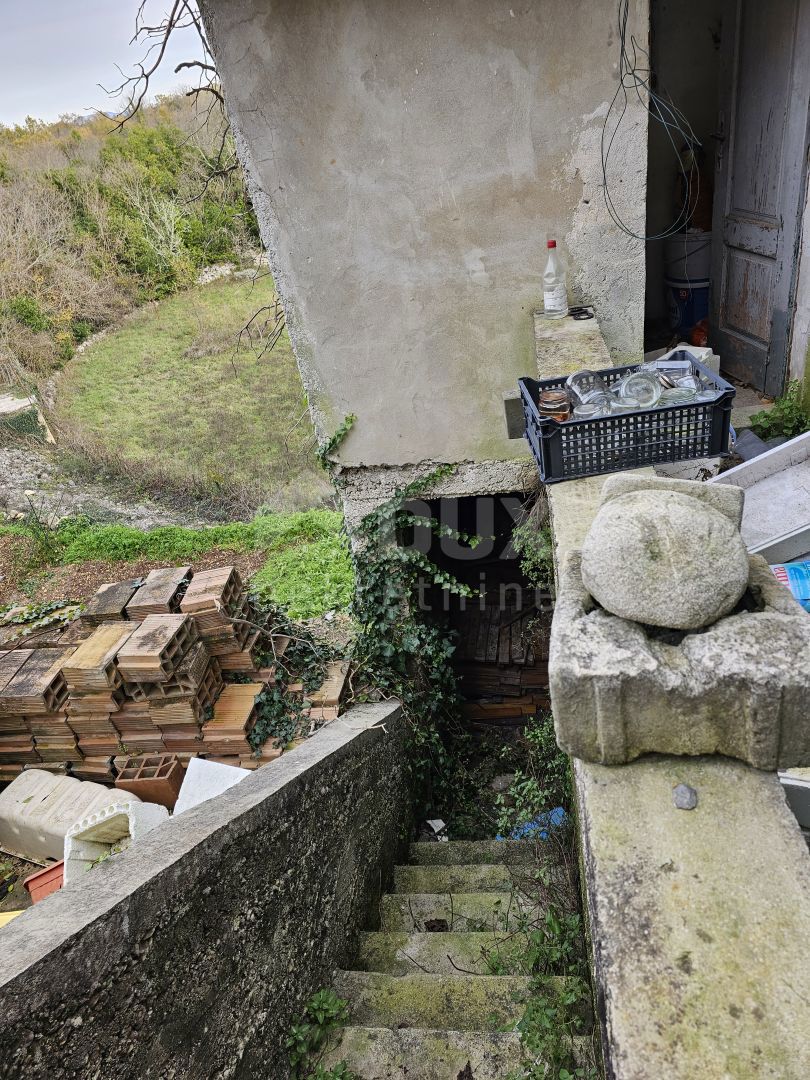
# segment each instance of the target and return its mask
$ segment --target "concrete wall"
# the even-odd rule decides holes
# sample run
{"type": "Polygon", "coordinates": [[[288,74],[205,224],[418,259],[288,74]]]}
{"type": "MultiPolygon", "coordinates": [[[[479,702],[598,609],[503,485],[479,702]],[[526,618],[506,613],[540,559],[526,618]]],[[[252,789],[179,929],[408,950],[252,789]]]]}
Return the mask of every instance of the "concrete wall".
{"type": "Polygon", "coordinates": [[[374,916],[375,903],[407,828],[409,803],[404,774],[404,722],[398,705],[359,706],[272,765],[257,771],[228,792],[159,827],[128,850],[88,872],[84,879],[45,900],[3,929],[0,947],[0,1077],[58,1080],[69,1077],[142,1080],[286,1077],[284,1040],[310,993],[330,984],[333,969],[351,960],[354,934],[374,916]]]}
{"type": "MultiPolygon", "coordinates": [[[[531,311],[540,301],[546,237],[556,237],[570,262],[571,299],[593,301],[614,356],[639,355],[642,343],[645,250],[611,224],[604,205],[599,147],[604,117],[617,83],[617,5],[615,0],[376,0],[204,0],[201,5],[293,341],[319,432],[328,435],[348,412],[359,417],[340,454],[348,465],[404,465],[430,461],[480,461],[512,458],[527,451],[506,438],[501,393],[534,369],[531,311]]],[[[632,102],[616,147],[611,182],[615,200],[635,232],[643,232],[646,173],[646,111],[632,102]]],[[[643,42],[647,37],[647,0],[631,0],[631,27],[643,42]]]]}

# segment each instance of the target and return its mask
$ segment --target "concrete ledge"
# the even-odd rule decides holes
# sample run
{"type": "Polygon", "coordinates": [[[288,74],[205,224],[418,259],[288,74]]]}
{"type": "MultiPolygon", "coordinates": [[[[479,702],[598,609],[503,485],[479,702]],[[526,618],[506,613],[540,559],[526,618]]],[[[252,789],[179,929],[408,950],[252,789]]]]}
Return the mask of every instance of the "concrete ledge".
{"type": "Polygon", "coordinates": [[[693,1080],[701,1078],[804,1080],[810,1073],[810,856],[777,777],[720,757],[691,759],[652,757],[618,768],[574,762],[582,839],[586,896],[607,1076],[613,1080],[693,1080]],[[698,792],[698,805],[693,811],[676,810],[671,791],[682,782],[698,792]]]}
{"type": "MultiPolygon", "coordinates": [[[[577,810],[582,844],[584,906],[588,917],[596,1001],[608,1080],[804,1080],[810,1073],[810,858],[798,824],[788,808],[777,776],[722,757],[689,758],[649,756],[627,765],[607,766],[573,761],[577,810]],[[682,782],[697,790],[698,804],[694,811],[677,810],[672,789],[682,782]]],[[[580,545],[599,503],[604,477],[560,484],[548,489],[556,561],[580,545]]]]}
{"type": "Polygon", "coordinates": [[[405,723],[397,703],[360,706],[321,730],[299,748],[219,796],[158,827],[126,851],[97,866],[68,889],[53,895],[4,928],[0,953],[1,1077],[85,1077],[207,1080],[214,1076],[285,1076],[287,1068],[283,1042],[306,997],[330,982],[332,970],[350,960],[357,931],[374,917],[377,899],[407,829],[409,806],[404,757],[405,723]]]}

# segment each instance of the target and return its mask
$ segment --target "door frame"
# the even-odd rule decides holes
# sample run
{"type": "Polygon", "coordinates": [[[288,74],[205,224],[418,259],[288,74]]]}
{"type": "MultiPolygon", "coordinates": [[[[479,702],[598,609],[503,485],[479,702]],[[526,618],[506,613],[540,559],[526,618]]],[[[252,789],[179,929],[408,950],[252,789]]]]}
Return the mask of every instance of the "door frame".
{"type": "MultiPolygon", "coordinates": [[[[775,265],[772,299],[772,316],[762,391],[770,396],[780,396],[789,378],[792,340],[802,242],[802,226],[808,189],[808,160],[810,153],[810,59],[810,37],[810,0],[797,0],[788,110],[785,124],[784,145],[797,148],[784,170],[780,198],[780,226],[775,265]]],[[[729,175],[737,90],[743,74],[739,69],[739,31],[744,0],[729,0],[724,21],[719,67],[720,86],[719,91],[718,132],[721,137],[717,153],[714,209],[710,325],[719,328],[722,324],[720,309],[725,285],[724,235],[731,194],[729,175]]]]}

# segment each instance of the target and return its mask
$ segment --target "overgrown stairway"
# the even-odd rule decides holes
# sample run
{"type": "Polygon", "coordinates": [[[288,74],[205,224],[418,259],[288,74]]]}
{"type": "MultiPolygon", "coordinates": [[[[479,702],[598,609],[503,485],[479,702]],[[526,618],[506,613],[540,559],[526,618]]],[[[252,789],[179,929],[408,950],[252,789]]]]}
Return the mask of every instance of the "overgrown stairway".
{"type": "MultiPolygon", "coordinates": [[[[515,876],[528,871],[536,859],[536,847],[530,843],[489,841],[456,843],[417,843],[410,846],[410,864],[396,867],[393,891],[381,899],[379,930],[362,934],[355,970],[336,972],[334,990],[349,1002],[351,1026],[344,1028],[339,1041],[322,1064],[328,1069],[345,1060],[350,1070],[364,1080],[502,1080],[522,1062],[520,1036],[512,1029],[523,1013],[532,980],[525,975],[525,935],[509,933],[537,911],[512,893],[515,876]]],[[[554,996],[564,990],[567,979],[550,975],[543,990],[554,996]]]]}

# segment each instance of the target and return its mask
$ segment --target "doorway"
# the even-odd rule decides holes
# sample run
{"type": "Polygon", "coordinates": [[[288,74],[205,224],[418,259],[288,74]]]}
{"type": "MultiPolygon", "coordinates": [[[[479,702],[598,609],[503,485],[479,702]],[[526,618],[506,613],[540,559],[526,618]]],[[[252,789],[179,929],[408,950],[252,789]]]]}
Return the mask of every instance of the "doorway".
{"type": "MultiPolygon", "coordinates": [[[[683,292],[705,303],[709,343],[720,356],[722,370],[734,380],[772,397],[781,394],[787,383],[801,241],[800,223],[807,192],[808,121],[810,114],[810,0],[774,0],[766,5],[752,0],[680,0],[653,0],[651,7],[651,63],[656,90],[668,93],[688,117],[700,145],[696,152],[700,193],[687,233],[648,244],[646,348],[662,345],[667,332],[686,340],[692,328],[683,321],[676,329],[673,318],[680,284],[683,292]],[[672,284],[673,247],[682,242],[684,253],[676,268],[694,280],[672,284]],[[662,297],[674,299],[667,314],[662,297]]],[[[660,124],[651,123],[649,141],[648,234],[660,233],[673,218],[671,193],[679,166],[660,124]]]]}

